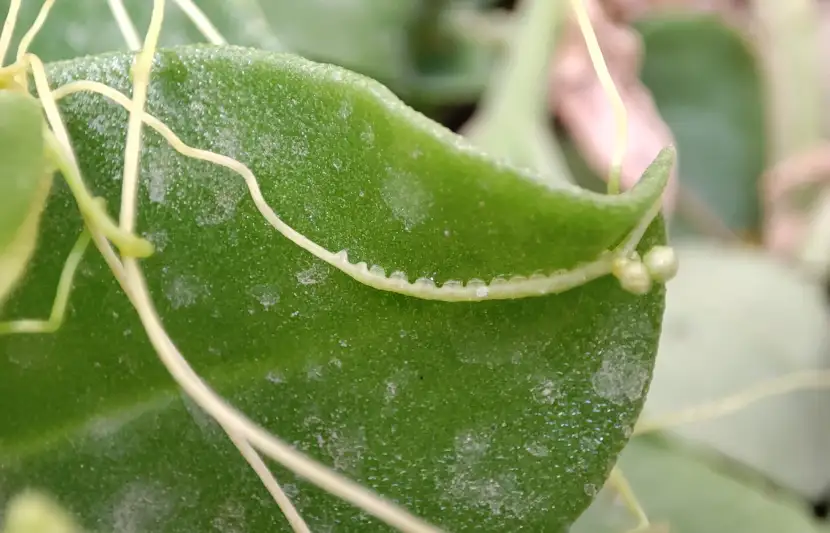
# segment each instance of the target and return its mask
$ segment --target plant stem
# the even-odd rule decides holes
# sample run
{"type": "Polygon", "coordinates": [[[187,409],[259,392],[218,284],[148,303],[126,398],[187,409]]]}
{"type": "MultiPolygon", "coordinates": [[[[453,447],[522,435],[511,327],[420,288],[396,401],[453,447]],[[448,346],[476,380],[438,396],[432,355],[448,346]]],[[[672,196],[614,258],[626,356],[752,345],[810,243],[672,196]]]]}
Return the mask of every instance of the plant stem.
{"type": "Polygon", "coordinates": [[[556,40],[569,12],[568,2],[557,0],[522,0],[515,13],[512,38],[508,40],[504,56],[493,78],[493,83],[483,95],[480,105],[494,114],[503,114],[509,116],[538,117],[547,115],[548,75],[550,59],[555,48],[556,40]]]}
{"type": "Polygon", "coordinates": [[[516,11],[512,36],[491,78],[491,83],[479,103],[479,112],[463,129],[463,134],[485,151],[494,156],[506,158],[514,164],[531,168],[540,174],[552,185],[572,184],[573,180],[564,161],[561,151],[546,121],[548,114],[549,72],[550,60],[555,48],[556,40],[569,12],[568,2],[548,0],[523,0],[516,11]]]}
{"type": "Polygon", "coordinates": [[[451,54],[452,39],[443,26],[443,21],[445,13],[450,4],[449,0],[420,0],[413,18],[407,30],[409,66],[417,74],[434,70],[441,70],[445,61],[451,54]]]}

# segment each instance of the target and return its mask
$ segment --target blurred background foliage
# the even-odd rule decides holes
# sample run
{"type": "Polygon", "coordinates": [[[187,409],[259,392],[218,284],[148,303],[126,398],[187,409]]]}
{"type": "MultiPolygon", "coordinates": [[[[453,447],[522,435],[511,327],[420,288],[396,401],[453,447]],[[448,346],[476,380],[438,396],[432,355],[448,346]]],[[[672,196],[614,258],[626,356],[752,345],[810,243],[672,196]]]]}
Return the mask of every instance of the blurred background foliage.
{"type": "MultiPolygon", "coordinates": [[[[682,265],[680,276],[669,285],[668,307],[660,354],[644,418],[715,400],[767,379],[830,367],[824,250],[830,253],[830,242],[822,239],[822,214],[829,210],[825,185],[830,177],[830,149],[826,144],[830,79],[830,3],[823,0],[755,1],[655,0],[592,0],[601,43],[629,108],[631,169],[642,170],[663,143],[676,142],[680,154],[675,195],[668,202],[667,216],[682,265]]],[[[619,463],[654,523],[668,523],[674,533],[795,533],[825,530],[830,482],[830,393],[826,390],[799,391],[771,397],[729,416],[633,439],[619,463]]],[[[338,64],[382,81],[412,106],[457,132],[474,113],[500,54],[511,37],[515,2],[486,0],[196,0],[229,43],[299,54],[314,60],[338,64]]],[[[613,140],[594,77],[568,86],[556,69],[585,63],[584,49],[568,45],[565,33],[551,64],[550,122],[576,182],[600,189],[613,140]]],[[[104,0],[59,1],[32,50],[47,62],[125,48],[123,39],[104,0]]],[[[622,509],[618,496],[606,487],[573,529],[574,533],[624,530],[634,522],[622,509]]],[[[161,44],[170,45],[205,41],[189,19],[170,2],[161,44]]],[[[152,3],[144,0],[125,2],[139,29],[147,25],[152,3]]],[[[29,26],[41,2],[27,1],[19,24],[29,26]]]]}

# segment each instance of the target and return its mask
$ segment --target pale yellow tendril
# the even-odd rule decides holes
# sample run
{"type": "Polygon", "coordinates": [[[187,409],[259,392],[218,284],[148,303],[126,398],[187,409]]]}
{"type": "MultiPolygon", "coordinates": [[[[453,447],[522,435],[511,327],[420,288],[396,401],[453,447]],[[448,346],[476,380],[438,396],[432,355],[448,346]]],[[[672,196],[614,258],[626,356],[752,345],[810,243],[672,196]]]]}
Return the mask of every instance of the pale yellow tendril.
{"type": "Polygon", "coordinates": [[[243,436],[229,428],[222,426],[241,454],[260,478],[266,488],[272,496],[292,528],[297,533],[311,533],[309,528],[287,495],[281,487],[259,454],[243,436]]]}
{"type": "MultiPolygon", "coordinates": [[[[183,389],[189,394],[219,422],[263,481],[297,531],[308,530],[254,449],[258,448],[293,471],[394,526],[406,531],[429,532],[437,530],[399,507],[379,497],[372,492],[306,457],[249,420],[210,389],[189,366],[165,332],[151,301],[138,262],[122,250],[123,264],[106,239],[106,224],[93,218],[86,218],[92,238],[138,313],[160,358],[183,389]]],[[[143,110],[152,61],[161,27],[164,0],[156,0],[144,48],[138,58],[134,72],[133,102],[126,101],[130,114],[125,161],[124,190],[122,195],[121,236],[132,235],[135,223],[136,194],[138,181],[138,159],[140,152],[141,124],[147,117],[143,110]]],[[[73,172],[77,172],[77,163],[64,127],[49,89],[42,63],[35,56],[19,54],[31,64],[36,86],[54,133],[53,144],[62,151],[73,172]]],[[[8,19],[0,43],[6,39],[8,19]]],[[[12,11],[16,2],[19,9],[19,0],[13,0],[12,11]]],[[[52,5],[48,0],[43,12],[52,5]]]]}
{"type": "MultiPolygon", "coordinates": [[[[460,302],[518,298],[558,293],[614,272],[615,258],[631,256],[650,224],[659,212],[659,203],[648,211],[616,251],[599,256],[596,260],[579,265],[569,270],[557,272],[549,275],[517,276],[487,285],[482,280],[470,280],[466,285],[447,283],[439,287],[430,280],[420,279],[410,282],[407,278],[393,274],[386,276],[385,272],[374,267],[370,269],[365,263],[351,264],[344,252],[333,253],[296,231],[279,218],[264,198],[254,174],[247,166],[232,158],[186,145],[161,121],[145,112],[142,120],[163,136],[174,149],[187,157],[207,161],[227,168],[238,174],[244,179],[256,207],[262,216],[279,232],[298,246],[364,284],[380,290],[395,292],[422,299],[460,302]]],[[[59,99],[80,91],[88,91],[100,94],[125,107],[129,105],[129,99],[118,91],[98,82],[84,80],[70,83],[54,91],[55,98],[59,99]]]]}
{"type": "Polygon", "coordinates": [[[604,91],[610,102],[615,118],[615,133],[614,149],[607,184],[609,194],[618,194],[621,189],[621,171],[627,147],[627,111],[606,64],[602,51],[593,28],[583,0],[571,0],[572,7],[585,42],[597,76],[604,91]]]}
{"type": "Polygon", "coordinates": [[[647,530],[650,526],[650,520],[636,497],[632,488],[619,467],[615,466],[612,470],[606,483],[615,490],[621,497],[625,505],[629,510],[637,518],[637,525],[631,533],[647,530]]]}
{"type": "MultiPolygon", "coordinates": [[[[130,112],[125,150],[123,187],[122,194],[121,228],[126,232],[132,232],[135,224],[136,195],[138,187],[138,166],[141,149],[141,130],[143,110],[147,95],[151,68],[163,21],[164,0],[155,0],[144,47],[138,55],[133,72],[133,99],[127,107],[130,112]]],[[[243,436],[237,434],[219,421],[242,455],[260,478],[266,488],[271,494],[295,531],[301,533],[308,533],[309,529],[256,451],[243,436]]],[[[141,275],[137,262],[126,257],[124,263],[125,278],[128,283],[141,275]]],[[[149,299],[146,293],[135,291],[132,295],[149,299]]]]}
{"type": "MultiPolygon", "coordinates": [[[[231,407],[205,384],[186,362],[167,335],[152,304],[140,267],[134,258],[123,257],[124,278],[130,288],[128,294],[159,357],[179,384],[194,400],[223,426],[232,438],[248,442],[302,476],[392,525],[405,531],[430,532],[437,530],[389,502],[385,501],[363,487],[340,476],[295,451],[261,428],[252,423],[241,413],[231,407]]],[[[135,222],[135,192],[138,180],[138,164],[143,107],[156,43],[160,31],[164,0],[155,0],[153,17],[145,41],[145,46],[138,58],[133,74],[133,100],[130,106],[131,118],[127,144],[137,151],[126,150],[125,159],[124,190],[122,194],[122,229],[132,229],[135,222]]],[[[239,449],[248,459],[253,458],[245,447],[239,449]]],[[[256,470],[258,464],[252,463],[256,470]]]]}
{"type": "Polygon", "coordinates": [[[12,322],[0,322],[0,335],[15,333],[54,333],[62,325],[75,273],[80,264],[91,237],[88,231],[84,230],[71,250],[64,264],[59,280],[58,285],[49,318],[45,320],[27,319],[16,320],[12,322]]]}
{"type": "Polygon", "coordinates": [[[200,8],[191,0],[173,0],[179,7],[189,18],[206,39],[212,44],[217,45],[226,45],[227,41],[200,8]]]}
{"type": "Polygon", "coordinates": [[[0,37],[0,66],[5,62],[5,57],[12,39],[21,4],[21,0],[11,0],[7,14],[0,37]]]}
{"type": "MultiPolygon", "coordinates": [[[[83,232],[71,251],[62,271],[50,316],[47,320],[20,320],[0,323],[0,334],[17,333],[48,333],[56,331],[62,325],[74,276],[91,236],[114,275],[129,296],[132,292],[126,282],[123,266],[100,230],[100,218],[83,207],[86,200],[86,207],[93,206],[103,213],[104,201],[99,198],[92,199],[86,194],[79,198],[85,221],[90,229],[83,232]]],[[[47,128],[44,132],[47,138],[47,144],[56,156],[52,162],[63,172],[70,186],[74,183],[84,188],[64,126],[56,109],[55,101],[49,89],[42,63],[34,56],[25,53],[47,18],[49,11],[54,4],[54,0],[46,0],[43,5],[34,24],[24,36],[18,48],[17,63],[11,67],[2,69],[3,75],[13,75],[19,85],[25,83],[26,68],[27,64],[32,70],[41,99],[47,109],[47,116],[58,135],[47,128]]],[[[242,454],[261,478],[265,486],[274,497],[295,531],[305,533],[309,530],[267,469],[264,463],[248,443],[233,439],[242,454]]],[[[73,192],[78,195],[78,188],[74,187],[73,192]]]]}
{"type": "Polygon", "coordinates": [[[708,403],[692,407],[652,419],[639,422],[635,427],[633,434],[640,435],[651,432],[664,430],[679,426],[721,417],[740,411],[757,402],[774,396],[800,390],[821,389],[830,388],[830,370],[812,370],[790,374],[776,379],[761,382],[743,391],[708,403]]]}
{"type": "MultiPolygon", "coordinates": [[[[33,24],[20,40],[15,60],[19,63],[23,62],[26,53],[35,37],[42,28],[56,0],[45,0],[33,24]]],[[[18,75],[17,82],[20,86],[25,86],[25,70],[18,75]]]]}
{"type": "Polygon", "coordinates": [[[120,218],[120,226],[123,231],[129,233],[133,232],[135,224],[137,202],[139,157],[141,152],[141,137],[142,115],[148,92],[151,67],[162,25],[164,12],[164,0],[154,0],[154,5],[149,26],[143,47],[137,56],[132,70],[133,78],[133,95],[131,104],[128,108],[129,116],[125,150],[120,218]]]}
{"type": "Polygon", "coordinates": [[[122,0],[107,0],[114,19],[128,47],[132,51],[136,51],[140,49],[142,45],[138,32],[130,17],[122,0]]]}
{"type": "Polygon", "coordinates": [[[76,200],[81,211],[86,219],[90,220],[118,246],[122,253],[142,257],[152,255],[153,247],[149,242],[129,232],[124,232],[113,223],[88,191],[84,183],[65,127],[61,119],[59,111],[51,93],[43,64],[37,56],[26,53],[23,59],[31,66],[33,79],[51,130],[46,132],[47,150],[52,154],[52,163],[60,169],[76,200]]]}

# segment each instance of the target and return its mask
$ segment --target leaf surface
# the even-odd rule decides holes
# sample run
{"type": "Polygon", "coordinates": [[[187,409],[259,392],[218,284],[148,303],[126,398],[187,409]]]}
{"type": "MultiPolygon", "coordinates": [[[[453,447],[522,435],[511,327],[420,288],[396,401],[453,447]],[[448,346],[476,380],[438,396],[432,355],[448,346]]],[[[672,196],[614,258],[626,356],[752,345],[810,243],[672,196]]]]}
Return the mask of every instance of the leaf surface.
{"type": "Polygon", "coordinates": [[[41,107],[37,101],[27,95],[16,92],[2,91],[0,95],[0,255],[12,241],[13,241],[31,210],[36,209],[38,195],[38,191],[42,186],[46,163],[42,131],[43,123],[41,107]]]}
{"type": "MultiPolygon", "coordinates": [[[[665,295],[661,286],[640,297],[624,292],[610,275],[559,295],[477,303],[427,301],[374,290],[352,279],[281,237],[255,210],[241,177],[223,169],[177,155],[157,134],[145,132],[138,228],[157,245],[157,253],[142,263],[158,310],[173,341],[212,385],[268,428],[304,451],[452,531],[564,530],[592,500],[584,485],[601,484],[640,412],[656,352],[665,295]]],[[[384,86],[356,74],[291,56],[239,48],[183,47],[158,53],[147,107],[188,143],[239,159],[253,169],[268,203],[289,225],[333,251],[348,249],[350,258],[442,282],[571,268],[619,242],[658,198],[668,178],[672,152],[665,152],[632,191],[609,197],[574,188],[552,189],[543,177],[482,155],[457,136],[403,105],[384,86]]],[[[90,525],[122,516],[117,495],[131,494],[132,511],[150,512],[154,531],[209,528],[223,502],[244,518],[247,530],[287,528],[253,475],[197,409],[184,410],[172,381],[157,361],[135,315],[100,258],[91,252],[80,269],[67,322],[57,334],[0,337],[0,389],[9,401],[0,412],[0,485],[9,490],[33,483],[54,494],[90,525]],[[142,506],[146,489],[163,507],[142,506]]],[[[60,102],[86,181],[114,207],[118,204],[127,113],[98,95],[70,95],[60,102]]],[[[80,230],[79,217],[65,186],[56,186],[43,221],[42,243],[25,283],[8,305],[3,318],[46,314],[64,257],[80,230]]],[[[373,521],[279,470],[280,481],[297,486],[300,511],[320,530],[337,524],[337,531],[384,530],[373,521]]],[[[50,65],[53,85],[88,77],[128,92],[130,55],[115,54],[50,65]]],[[[640,250],[665,241],[660,219],[648,231],[640,250]]]]}
{"type": "MultiPolygon", "coordinates": [[[[473,10],[485,9],[487,2],[468,2],[464,0],[441,1],[440,14],[429,25],[430,35],[415,25],[423,12],[433,8],[419,0],[351,0],[347,2],[316,0],[199,0],[197,4],[223,37],[232,45],[249,46],[272,51],[289,51],[317,61],[336,64],[381,80],[404,98],[417,100],[421,104],[448,104],[473,102],[488,80],[494,51],[462,31],[451,20],[450,8],[473,10]],[[440,48],[422,58],[417,57],[416,41],[440,38],[440,48]]],[[[54,61],[127,49],[126,42],[110,9],[99,0],[74,0],[70,2],[57,2],[31,49],[45,61],[54,61]]],[[[160,41],[162,47],[202,43],[207,40],[175,2],[168,1],[160,41]]],[[[142,0],[124,0],[125,6],[141,37],[149,22],[154,2],[142,0]]],[[[22,3],[14,45],[36,18],[42,2],[22,3]]],[[[0,13],[8,9],[9,0],[0,0],[0,13]]]]}
{"type": "MultiPolygon", "coordinates": [[[[819,284],[805,279],[797,270],[759,250],[734,249],[701,241],[677,243],[678,254],[684,267],[671,284],[655,377],[643,415],[644,419],[659,417],[756,388],[762,384],[798,374],[805,375],[829,368],[826,293],[819,284]]],[[[696,445],[712,448],[767,477],[771,481],[810,499],[818,497],[830,482],[830,464],[826,458],[830,442],[830,392],[825,389],[809,388],[771,395],[729,415],[671,428],[670,433],[696,445]]]]}
{"type": "MultiPolygon", "coordinates": [[[[712,15],[689,14],[657,17],[640,22],[637,26],[642,35],[645,51],[641,79],[651,92],[660,114],[671,129],[682,157],[678,161],[679,182],[695,197],[695,201],[706,206],[731,229],[743,233],[757,230],[759,223],[758,180],[764,169],[766,140],[764,104],[760,69],[752,50],[739,34],[712,15]]],[[[676,227],[673,222],[671,230],[689,233],[691,229],[685,215],[678,218],[676,227]]]]}
{"type": "MultiPolygon", "coordinates": [[[[56,1],[43,27],[33,42],[30,51],[36,54],[44,61],[67,60],[83,56],[129,49],[106,0],[78,0],[69,2],[56,1]]],[[[221,35],[233,44],[272,50],[282,50],[284,46],[265,20],[259,0],[197,0],[196,4],[214,25],[221,35]]],[[[181,9],[172,0],[166,3],[164,22],[160,39],[161,46],[172,46],[206,42],[205,37],[181,9]]],[[[143,37],[150,20],[153,2],[141,0],[123,0],[124,6],[136,27],[139,37],[143,37]]],[[[15,52],[20,39],[36,18],[43,2],[23,1],[21,6],[11,50],[15,52]]],[[[9,5],[9,0],[0,0],[0,11],[5,15],[9,5]]],[[[13,54],[8,53],[6,60],[11,61],[13,54]]]]}
{"type": "MultiPolygon", "coordinates": [[[[632,440],[620,456],[619,464],[653,525],[666,525],[667,529],[655,529],[654,532],[693,533],[727,532],[732,533],[817,533],[821,531],[812,521],[799,502],[736,478],[715,461],[706,459],[653,438],[637,437],[632,440]]],[[[570,533],[627,533],[637,525],[611,488],[605,486],[588,509],[570,529],[570,533]]]]}

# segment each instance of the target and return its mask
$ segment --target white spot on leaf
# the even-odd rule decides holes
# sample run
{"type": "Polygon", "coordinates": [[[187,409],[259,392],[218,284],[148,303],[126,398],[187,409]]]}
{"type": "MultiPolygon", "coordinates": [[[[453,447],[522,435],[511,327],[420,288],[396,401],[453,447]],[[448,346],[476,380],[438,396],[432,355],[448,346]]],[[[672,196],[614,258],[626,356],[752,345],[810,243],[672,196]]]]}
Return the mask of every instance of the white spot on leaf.
{"type": "Polygon", "coordinates": [[[339,471],[353,474],[359,471],[367,446],[365,430],[362,426],[356,428],[340,422],[326,423],[317,417],[312,416],[304,419],[304,424],[311,434],[314,434],[318,448],[331,456],[334,468],[339,471]]]}
{"type": "Polygon", "coordinates": [[[148,177],[148,194],[151,202],[163,204],[167,193],[168,183],[163,171],[154,167],[148,177]]]}
{"type": "Polygon", "coordinates": [[[388,402],[392,401],[397,395],[398,391],[398,385],[392,381],[388,381],[386,384],[385,400],[388,402]]]}
{"type": "Polygon", "coordinates": [[[583,489],[586,495],[593,497],[597,495],[598,491],[598,489],[596,485],[591,483],[588,483],[584,485],[583,489]]]}
{"type": "Polygon", "coordinates": [[[297,281],[302,285],[311,285],[319,283],[325,280],[328,274],[324,265],[320,263],[316,263],[304,271],[297,272],[296,277],[297,281]]]}
{"type": "Polygon", "coordinates": [[[403,223],[405,229],[409,231],[426,220],[433,201],[430,193],[414,174],[403,173],[388,169],[388,176],[382,187],[381,193],[384,200],[392,212],[394,218],[403,223]]]}
{"type": "Polygon", "coordinates": [[[282,374],[272,371],[267,373],[265,379],[271,383],[275,384],[279,384],[284,383],[285,379],[282,374]]]}
{"type": "Polygon", "coordinates": [[[351,116],[352,110],[352,104],[347,99],[341,102],[338,114],[342,119],[347,120],[351,116]]]}
{"type": "Polygon", "coordinates": [[[373,128],[371,124],[367,123],[364,130],[360,133],[360,139],[369,147],[373,147],[375,139],[375,134],[373,128]]]}
{"type": "Polygon", "coordinates": [[[308,368],[306,372],[308,380],[313,381],[319,380],[323,377],[323,372],[322,368],[318,365],[313,365],[308,368]]]}
{"type": "Polygon", "coordinates": [[[165,143],[157,146],[152,143],[147,146],[147,157],[142,157],[140,171],[141,185],[146,191],[150,201],[158,204],[167,205],[171,198],[175,199],[176,195],[172,195],[171,192],[178,178],[186,173],[182,160],[176,151],[165,143]]]}
{"type": "Polygon", "coordinates": [[[162,252],[165,248],[167,244],[168,240],[168,233],[164,230],[160,230],[155,232],[150,232],[144,233],[144,237],[152,243],[154,247],[156,252],[162,252]]]}
{"type": "Polygon", "coordinates": [[[263,308],[267,310],[278,303],[280,299],[280,297],[275,287],[268,285],[256,285],[250,289],[253,297],[257,299],[263,308]]]}
{"type": "Polygon", "coordinates": [[[199,226],[207,226],[220,224],[229,220],[235,215],[238,204],[246,195],[247,191],[242,181],[229,176],[223,175],[218,178],[210,180],[212,185],[209,189],[214,198],[214,203],[205,203],[202,210],[197,217],[196,221],[199,226]]]}
{"type": "Polygon", "coordinates": [[[174,309],[191,306],[210,293],[208,287],[195,276],[187,274],[176,276],[166,277],[164,284],[164,294],[174,309]]]}
{"type": "Polygon", "coordinates": [[[526,445],[525,448],[527,452],[536,457],[545,457],[549,455],[549,449],[545,446],[537,442],[533,442],[526,445]]]}
{"type": "Polygon", "coordinates": [[[468,507],[486,507],[492,515],[508,514],[521,518],[533,504],[519,487],[517,476],[512,472],[493,472],[488,455],[491,444],[491,438],[488,434],[466,431],[457,435],[455,442],[455,460],[448,466],[452,476],[445,488],[447,497],[453,504],[468,507]]]}
{"type": "Polygon", "coordinates": [[[642,395],[649,376],[647,368],[637,358],[619,350],[610,350],[603,359],[601,367],[592,377],[592,385],[599,396],[619,405],[638,400],[642,395]]]}
{"type": "Polygon", "coordinates": [[[233,500],[227,500],[217,508],[217,513],[212,520],[213,529],[221,533],[246,533],[249,529],[247,526],[245,515],[245,508],[240,502],[233,500]]]}
{"type": "Polygon", "coordinates": [[[139,482],[135,482],[128,485],[117,494],[115,503],[112,512],[112,530],[116,533],[142,533],[146,531],[158,530],[164,519],[172,509],[171,500],[166,491],[155,485],[139,482]]]}
{"type": "Polygon", "coordinates": [[[557,399],[561,398],[562,394],[555,382],[549,379],[542,379],[531,389],[531,395],[536,403],[551,405],[555,403],[557,399]]]}

